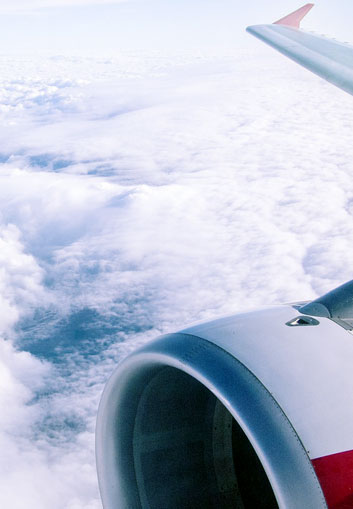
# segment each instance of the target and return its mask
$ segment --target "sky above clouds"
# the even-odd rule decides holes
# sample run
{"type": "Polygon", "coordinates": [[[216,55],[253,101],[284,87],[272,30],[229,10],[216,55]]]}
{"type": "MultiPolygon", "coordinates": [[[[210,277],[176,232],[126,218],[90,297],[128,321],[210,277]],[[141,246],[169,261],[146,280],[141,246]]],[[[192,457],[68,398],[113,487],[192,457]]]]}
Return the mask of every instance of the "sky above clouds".
{"type": "Polygon", "coordinates": [[[4,12],[16,12],[23,11],[27,12],[39,10],[45,8],[61,7],[84,6],[91,5],[116,4],[126,0],[58,0],[15,0],[11,2],[3,2],[1,7],[4,12]]]}
{"type": "MultiPolygon", "coordinates": [[[[0,406],[7,410],[0,415],[0,507],[48,509],[100,509],[94,459],[94,426],[100,394],[109,374],[131,349],[156,336],[183,327],[188,323],[266,304],[313,298],[352,278],[351,251],[353,240],[352,142],[352,98],[244,34],[246,24],[276,19],[299,6],[293,1],[243,4],[227,1],[132,1],[118,4],[55,6],[3,15],[1,19],[0,104],[0,406]],[[98,56],[89,56],[96,46],[98,56]]],[[[332,26],[338,39],[345,39],[350,9],[349,2],[339,2],[340,12],[322,0],[306,25],[310,28],[332,26]]],[[[21,9],[25,2],[10,3],[21,9]]]]}
{"type": "MultiPolygon", "coordinates": [[[[16,52],[96,54],[115,53],[123,49],[147,49],[175,51],[196,50],[218,51],[240,47],[256,47],[254,42],[245,33],[245,27],[250,24],[269,23],[298,8],[302,5],[294,0],[270,0],[266,2],[255,0],[245,3],[238,0],[106,0],[96,1],[88,0],[6,0],[0,4],[0,41],[2,53],[16,52]]],[[[318,0],[314,10],[303,23],[304,27],[323,32],[344,40],[350,40],[353,9],[350,0],[341,0],[333,4],[328,0],[318,0]]]]}

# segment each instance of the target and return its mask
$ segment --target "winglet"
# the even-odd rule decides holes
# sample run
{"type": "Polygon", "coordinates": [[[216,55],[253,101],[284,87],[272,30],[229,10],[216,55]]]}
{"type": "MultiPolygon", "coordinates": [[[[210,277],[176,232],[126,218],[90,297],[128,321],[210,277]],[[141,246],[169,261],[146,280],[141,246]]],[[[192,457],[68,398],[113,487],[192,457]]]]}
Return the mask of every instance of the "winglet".
{"type": "Polygon", "coordinates": [[[282,18],[273,24],[277,24],[289,26],[295,28],[300,28],[300,23],[307,13],[311,10],[314,5],[315,4],[309,3],[304,6],[300,8],[292,13],[282,18]]]}

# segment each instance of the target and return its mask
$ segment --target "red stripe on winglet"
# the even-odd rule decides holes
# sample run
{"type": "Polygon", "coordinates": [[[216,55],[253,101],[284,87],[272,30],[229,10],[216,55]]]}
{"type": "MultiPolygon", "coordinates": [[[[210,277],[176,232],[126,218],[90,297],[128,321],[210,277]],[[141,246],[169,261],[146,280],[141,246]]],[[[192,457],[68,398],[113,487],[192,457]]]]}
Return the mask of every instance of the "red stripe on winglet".
{"type": "Polygon", "coordinates": [[[329,509],[353,509],[353,450],[341,453],[335,454],[319,458],[312,460],[314,468],[319,480],[327,502],[329,509]]]}
{"type": "Polygon", "coordinates": [[[309,3],[299,9],[275,22],[274,24],[279,24],[289,26],[296,28],[300,28],[300,23],[307,13],[311,10],[314,5],[315,4],[309,3]]]}

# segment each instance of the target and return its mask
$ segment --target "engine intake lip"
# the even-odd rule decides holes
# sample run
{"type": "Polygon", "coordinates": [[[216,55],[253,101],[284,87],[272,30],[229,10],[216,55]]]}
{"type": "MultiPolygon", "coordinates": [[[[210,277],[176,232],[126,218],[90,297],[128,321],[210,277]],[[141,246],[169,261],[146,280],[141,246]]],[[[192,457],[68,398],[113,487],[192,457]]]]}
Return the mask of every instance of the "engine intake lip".
{"type": "Polygon", "coordinates": [[[108,382],[102,396],[98,413],[96,432],[96,458],[99,484],[104,509],[128,509],[141,507],[132,460],[132,432],[139,396],[146,380],[163,367],[173,367],[186,373],[197,380],[209,390],[229,411],[245,433],[261,462],[271,485],[278,504],[280,508],[291,509],[302,507],[309,509],[328,508],[322,490],[307,453],[296,432],[277,402],[255,375],[237,359],[221,348],[202,338],[188,334],[178,333],[163,336],[132,353],[115,371],[108,382]]]}

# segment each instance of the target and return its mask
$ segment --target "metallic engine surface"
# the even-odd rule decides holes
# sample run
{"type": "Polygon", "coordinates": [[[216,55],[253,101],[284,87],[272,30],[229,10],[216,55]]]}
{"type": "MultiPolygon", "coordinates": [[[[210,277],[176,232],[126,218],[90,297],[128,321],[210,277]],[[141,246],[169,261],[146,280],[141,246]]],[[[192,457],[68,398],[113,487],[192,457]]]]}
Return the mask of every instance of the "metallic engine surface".
{"type": "MultiPolygon", "coordinates": [[[[191,332],[168,335],[156,340],[129,356],[115,372],[108,383],[102,397],[98,416],[96,438],[97,465],[100,488],[105,509],[120,508],[142,507],[138,493],[132,449],[132,432],[136,418],[138,404],[143,388],[157,371],[169,365],[186,373],[204,385],[229,411],[247,435],[263,466],[270,482],[279,506],[288,509],[302,507],[317,509],[327,507],[322,491],[305,448],[287,417],[270,392],[256,376],[234,354],[237,345],[232,336],[227,347],[216,345],[217,341],[205,339],[207,325],[202,325],[198,336],[191,332]]],[[[225,328],[209,324],[214,333],[219,328],[219,336],[224,338],[225,328]]]]}

